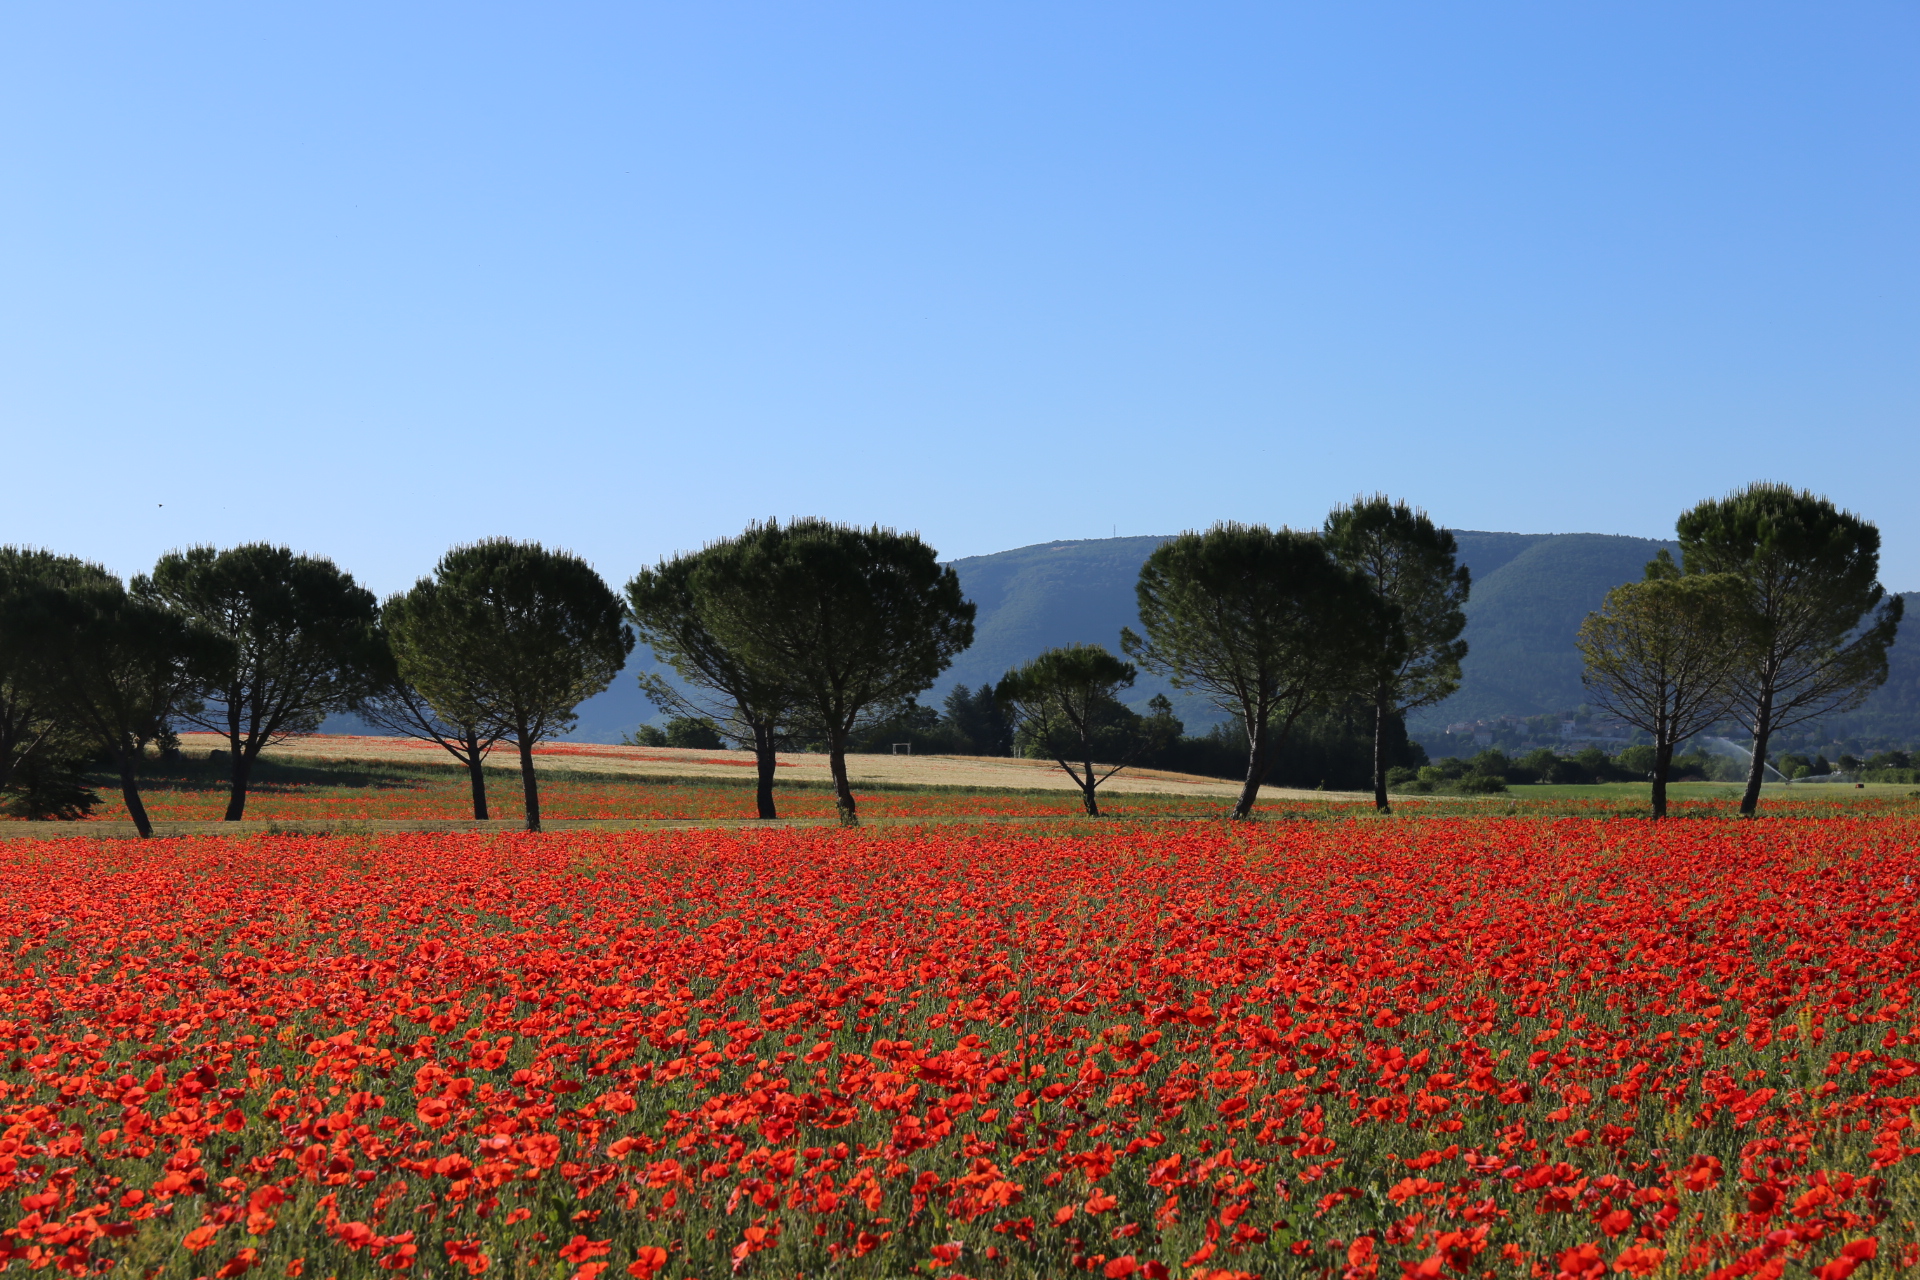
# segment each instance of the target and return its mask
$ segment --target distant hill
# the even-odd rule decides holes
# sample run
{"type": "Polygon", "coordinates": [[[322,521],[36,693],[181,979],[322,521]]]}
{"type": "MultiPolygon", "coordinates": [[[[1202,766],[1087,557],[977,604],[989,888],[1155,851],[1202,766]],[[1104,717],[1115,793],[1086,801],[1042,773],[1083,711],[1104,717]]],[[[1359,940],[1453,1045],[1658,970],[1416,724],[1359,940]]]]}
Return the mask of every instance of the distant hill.
{"type": "MultiPolygon", "coordinates": [[[[1142,563],[1168,536],[1136,537],[1053,542],[951,562],[966,594],[978,607],[974,643],[943,676],[938,688],[924,699],[937,704],[956,683],[972,687],[998,681],[1007,671],[1046,649],[1078,643],[1097,643],[1118,654],[1121,628],[1140,629],[1134,591],[1142,563]]],[[[1190,728],[1203,728],[1221,718],[1210,706],[1145,675],[1124,700],[1139,707],[1157,693],[1167,693],[1190,728]]]]}
{"type": "Polygon", "coordinates": [[[1897,640],[1889,654],[1889,679],[1856,711],[1826,718],[1819,726],[1832,739],[1880,740],[1907,747],[1920,746],[1920,592],[1901,593],[1906,611],[1897,640]]]}
{"type": "MultiPolygon", "coordinates": [[[[1506,714],[1532,715],[1575,708],[1585,700],[1574,636],[1580,623],[1614,585],[1640,579],[1645,563],[1672,542],[1611,535],[1454,531],[1474,583],[1467,611],[1469,648],[1463,687],[1453,698],[1414,717],[1416,730],[1506,714]]],[[[972,686],[997,681],[1007,670],[1046,648],[1078,642],[1100,643],[1117,652],[1120,628],[1138,625],[1133,593],[1139,567],[1165,536],[1057,541],[953,561],[964,591],[978,606],[975,643],[921,700],[935,707],[957,682],[972,686]]],[[[1895,646],[1890,683],[1857,712],[1833,719],[1827,727],[1837,737],[1895,738],[1920,742],[1920,592],[1908,596],[1907,641],[1895,646]]],[[[582,705],[574,737],[588,741],[614,741],[657,714],[637,690],[635,672],[657,669],[652,655],[642,650],[606,692],[582,705]]],[[[1190,730],[1203,729],[1222,718],[1210,706],[1144,675],[1127,700],[1137,706],[1158,692],[1169,692],[1190,730]]],[[[352,720],[339,716],[328,722],[329,732],[354,732],[352,720]]]]}
{"type": "Polygon", "coordinates": [[[1573,708],[1585,701],[1580,660],[1573,642],[1580,624],[1614,586],[1641,579],[1645,564],[1662,549],[1677,550],[1677,544],[1633,537],[1589,534],[1525,535],[1457,531],[1462,559],[1473,575],[1465,637],[1469,645],[1461,690],[1448,700],[1415,716],[1416,727],[1506,714],[1533,715],[1573,708]]]}
{"type": "MultiPolygon", "coordinates": [[[[1606,535],[1575,534],[1543,536],[1457,532],[1463,560],[1473,571],[1463,688],[1445,703],[1412,716],[1414,731],[1431,730],[1450,722],[1568,710],[1586,701],[1574,636],[1587,613],[1598,606],[1612,586],[1641,578],[1644,565],[1662,548],[1678,553],[1677,543],[1606,535]]],[[[1789,739],[1815,741],[1858,739],[1920,744],[1920,592],[1904,593],[1906,620],[1889,658],[1889,680],[1856,711],[1833,716],[1791,733],[1789,739]]]]}
{"type": "MultiPolygon", "coordinates": [[[[1462,692],[1419,717],[1423,723],[1556,711],[1581,704],[1580,663],[1572,641],[1580,623],[1614,585],[1641,578],[1645,563],[1670,542],[1608,535],[1456,531],[1462,559],[1475,578],[1468,608],[1470,653],[1462,692]]],[[[1094,641],[1116,649],[1121,626],[1139,627],[1133,593],[1140,564],[1166,537],[1136,537],[1047,543],[953,562],[967,593],[980,607],[975,645],[956,662],[941,687],[995,680],[1011,666],[1049,646],[1094,641]]],[[[1220,716],[1196,699],[1175,696],[1180,713],[1192,726],[1203,727],[1220,716]]],[[[1157,680],[1143,679],[1130,701],[1139,702],[1166,688],[1157,680]]]]}

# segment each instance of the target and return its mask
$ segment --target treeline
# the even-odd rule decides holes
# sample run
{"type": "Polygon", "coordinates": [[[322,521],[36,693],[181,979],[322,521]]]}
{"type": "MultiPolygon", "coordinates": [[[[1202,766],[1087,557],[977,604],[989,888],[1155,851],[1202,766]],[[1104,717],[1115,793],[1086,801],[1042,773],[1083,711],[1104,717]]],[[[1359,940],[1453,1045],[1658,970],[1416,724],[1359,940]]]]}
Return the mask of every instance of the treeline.
{"type": "MultiPolygon", "coordinates": [[[[1587,784],[1650,781],[1659,760],[1654,746],[1633,745],[1613,755],[1593,746],[1564,757],[1549,748],[1537,748],[1516,758],[1498,749],[1486,749],[1469,758],[1445,757],[1431,764],[1390,769],[1389,782],[1395,789],[1415,794],[1489,794],[1505,791],[1508,784],[1587,784]]],[[[1665,781],[1735,780],[1727,758],[1698,753],[1670,757],[1665,781]]]]}
{"type": "MultiPolygon", "coordinates": [[[[1611,755],[1595,746],[1563,756],[1546,747],[1515,756],[1491,747],[1468,758],[1450,757],[1413,767],[1399,767],[1389,770],[1389,784],[1396,790],[1419,794],[1447,793],[1480,794],[1502,791],[1507,784],[1586,784],[1654,781],[1660,755],[1652,744],[1638,744],[1611,755]]],[[[1911,753],[1889,749],[1863,759],[1844,754],[1831,764],[1825,757],[1784,753],[1770,762],[1785,781],[1800,781],[1839,778],[1849,781],[1912,784],[1920,779],[1911,753]]],[[[1749,770],[1731,756],[1699,751],[1669,757],[1664,781],[1744,782],[1749,770]]]]}
{"type": "MultiPolygon", "coordinates": [[[[774,752],[797,745],[826,751],[843,822],[858,822],[844,756],[922,734],[950,749],[1052,758],[1071,776],[1093,815],[1100,783],[1135,763],[1242,778],[1233,817],[1246,817],[1267,780],[1348,787],[1364,776],[1385,812],[1390,771],[1417,765],[1402,726],[1409,710],[1439,702],[1458,688],[1469,580],[1453,536],[1407,504],[1378,496],[1336,508],[1316,532],[1228,522],[1166,541],[1142,565],[1136,591],[1141,630],[1120,633],[1118,655],[1092,643],[1047,650],[987,688],[957,691],[941,717],[915,701],[972,641],[974,612],[955,575],[918,536],[809,519],[762,523],[636,574],[619,596],[578,556],[504,538],[454,548],[409,590],[380,602],[329,560],[262,544],[173,552],[125,585],[99,566],[41,551],[0,547],[0,796],[25,816],[74,816],[94,804],[80,769],[91,757],[111,762],[136,829],[150,835],[135,767],[149,749],[172,750],[182,724],[222,734],[231,776],[227,820],[243,818],[254,763],[262,750],[343,710],[439,746],[468,768],[476,819],[488,816],[483,758],[504,742],[518,751],[528,829],[541,826],[534,746],[572,726],[579,703],[607,688],[639,639],[678,674],[678,686],[649,673],[639,683],[672,720],[664,740],[696,730],[749,745],[757,755],[759,816],[774,817],[774,752]],[[1164,698],[1136,713],[1120,699],[1144,669],[1211,703],[1229,722],[1201,737],[1187,735],[1164,698]]],[[[1857,704],[1884,677],[1901,604],[1877,583],[1878,530],[1820,498],[1776,485],[1757,485],[1680,517],[1681,564],[1662,554],[1641,582],[1616,589],[1579,637],[1594,702],[1653,736],[1656,816],[1676,745],[1729,714],[1751,729],[1756,761],[1742,809],[1751,813],[1770,732],[1857,704]]]]}
{"type": "Polygon", "coordinates": [[[331,713],[349,710],[397,732],[435,742],[470,768],[476,817],[487,817],[482,759],[503,739],[519,748],[529,829],[539,829],[538,789],[531,754],[536,743],[570,727],[577,703],[607,687],[634,644],[617,597],[583,560],[533,544],[497,539],[453,549],[415,587],[382,603],[329,560],[263,544],[169,552],[150,573],[125,584],[99,566],[37,550],[0,547],[0,790],[11,813],[25,817],[79,817],[98,803],[81,770],[94,759],[115,769],[128,815],[143,837],[153,830],[139,793],[138,763],[151,748],[174,753],[182,726],[221,734],[229,776],[228,822],[243,819],[256,760],[272,743],[313,731],[331,713]]]}
{"type": "Polygon", "coordinates": [[[1243,779],[1232,816],[1245,817],[1274,771],[1338,786],[1364,776],[1386,808],[1385,770],[1405,759],[1404,715],[1457,689],[1468,582],[1453,536],[1404,503],[1378,497],[1338,508],[1313,532],[1228,523],[1170,539],[1143,564],[1137,588],[1141,632],[1122,631],[1118,654],[1085,643],[1042,652],[987,689],[956,691],[942,716],[914,701],[971,639],[973,607],[917,539],[808,521],[761,525],[640,573],[627,587],[628,612],[641,638],[680,678],[677,686],[650,674],[639,678],[652,700],[673,717],[657,741],[690,745],[721,736],[753,747],[759,761],[758,813],[774,817],[774,751],[786,746],[827,750],[843,821],[857,820],[842,758],[847,751],[916,741],[925,749],[1052,758],[1072,777],[1091,816],[1099,814],[1097,788],[1122,767],[1149,763],[1243,779]],[[1163,698],[1142,716],[1120,700],[1143,668],[1203,697],[1230,717],[1229,727],[1199,738],[1188,737],[1163,698]],[[1354,744],[1364,742],[1364,765],[1356,768],[1354,744]]]}
{"type": "MultiPolygon", "coordinates": [[[[996,697],[993,684],[954,688],[938,709],[917,703],[854,737],[849,750],[862,753],[908,752],[952,756],[1051,758],[1047,744],[1030,723],[1022,725],[996,697]]],[[[1103,761],[1119,758],[1140,744],[1131,761],[1141,767],[1229,779],[1243,777],[1249,750],[1244,728],[1236,722],[1218,723],[1201,734],[1189,735],[1168,698],[1156,694],[1141,713],[1113,699],[1096,714],[1095,759],[1103,761]]],[[[1370,708],[1357,702],[1304,715],[1270,763],[1267,785],[1310,789],[1367,790],[1372,784],[1374,729],[1370,708]]],[[[674,717],[660,727],[644,726],[626,741],[634,745],[718,750],[728,744],[719,724],[707,717],[674,717]]],[[[1384,749],[1390,780],[1400,767],[1426,764],[1426,751],[1406,735],[1403,716],[1396,715],[1389,721],[1384,749]]],[[[795,750],[817,749],[817,743],[793,742],[795,750]]]]}

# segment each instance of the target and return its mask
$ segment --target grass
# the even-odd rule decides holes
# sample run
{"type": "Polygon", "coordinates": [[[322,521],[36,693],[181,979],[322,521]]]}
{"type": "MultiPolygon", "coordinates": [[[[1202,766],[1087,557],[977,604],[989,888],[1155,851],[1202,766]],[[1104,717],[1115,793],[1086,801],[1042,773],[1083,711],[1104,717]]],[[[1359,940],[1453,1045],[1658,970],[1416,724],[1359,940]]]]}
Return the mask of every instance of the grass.
{"type": "MultiPolygon", "coordinates": [[[[1839,784],[1801,784],[1766,784],[1762,790],[1762,805],[1771,800],[1823,800],[1838,803],[1859,799],[1904,798],[1919,794],[1911,785],[1870,783],[1858,788],[1839,784]]],[[[1650,803],[1651,783],[1638,782],[1615,782],[1591,784],[1510,784],[1508,795],[1533,799],[1600,799],[1632,801],[1642,805],[1650,803]]],[[[1669,800],[1715,801],[1739,799],[1745,784],[1735,782],[1685,782],[1668,784],[1669,800]]]]}
{"type": "MultiPolygon", "coordinates": [[[[343,829],[445,829],[472,821],[467,772],[451,760],[302,757],[276,754],[256,762],[247,810],[248,828],[264,823],[289,832],[343,829]]],[[[751,822],[754,818],[753,775],[708,776],[617,774],[542,759],[539,768],[543,817],[553,823],[751,822]]],[[[884,822],[1044,820],[1052,824],[1081,818],[1078,794],[1056,789],[855,781],[863,818],[884,822]]],[[[1590,785],[1522,784],[1496,795],[1396,795],[1395,812],[1407,818],[1496,814],[1636,817],[1647,810],[1649,786],[1643,782],[1590,785]]],[[[228,776],[222,761],[191,757],[165,762],[150,759],[140,781],[152,819],[168,834],[180,834],[218,823],[225,810],[228,776]]],[[[1873,783],[1861,788],[1775,784],[1763,791],[1761,814],[1907,810],[1914,804],[1914,787],[1873,783]]],[[[1103,819],[1158,821],[1222,817],[1231,802],[1216,796],[1102,793],[1103,819]]],[[[1255,813],[1269,819],[1348,818],[1372,813],[1364,799],[1271,794],[1255,813]]],[[[834,814],[832,793],[824,781],[780,776],[775,794],[782,818],[823,822],[834,814]]],[[[1676,816],[1729,816],[1736,807],[1741,787],[1729,783],[1680,783],[1669,788],[1676,816]]],[[[492,825],[508,828],[524,819],[518,769],[505,761],[486,768],[492,825]]],[[[115,777],[99,772],[90,779],[103,800],[88,828],[126,825],[115,777]]],[[[8,835],[52,834],[58,826],[7,822],[0,825],[8,835]]]]}
{"type": "MultiPolygon", "coordinates": [[[[289,831],[339,827],[340,823],[419,827],[472,822],[467,771],[453,761],[319,758],[279,754],[260,758],[253,773],[246,812],[247,822],[277,824],[289,831]]],[[[557,823],[583,822],[741,821],[754,819],[754,777],[621,774],[542,760],[537,766],[543,819],[557,823]]],[[[1079,793],[1057,789],[855,781],[863,817],[885,820],[1052,819],[1080,812],[1079,793]]],[[[169,834],[221,820],[230,782],[222,761],[188,757],[171,761],[149,760],[141,776],[142,797],[155,824],[169,834]]],[[[1228,803],[1217,797],[1116,793],[1102,797],[1103,807],[1118,815],[1196,818],[1221,815],[1228,803]]],[[[776,798],[782,818],[820,821],[835,814],[831,786],[821,780],[777,778],[776,798]]],[[[491,764],[486,770],[490,815],[504,828],[525,818],[518,767],[491,764]]],[[[116,777],[98,772],[89,778],[103,800],[89,826],[125,823],[116,777]]],[[[25,824],[8,824],[9,834],[25,834],[25,824]]]]}

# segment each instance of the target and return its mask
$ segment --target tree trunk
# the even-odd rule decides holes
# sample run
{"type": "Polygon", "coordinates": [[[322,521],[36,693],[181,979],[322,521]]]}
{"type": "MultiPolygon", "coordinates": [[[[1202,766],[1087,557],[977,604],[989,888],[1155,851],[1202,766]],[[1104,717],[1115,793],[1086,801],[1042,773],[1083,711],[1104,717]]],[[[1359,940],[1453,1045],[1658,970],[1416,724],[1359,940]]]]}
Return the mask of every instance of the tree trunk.
{"type": "Polygon", "coordinates": [[[856,803],[847,777],[844,746],[845,735],[836,731],[831,735],[829,743],[829,762],[836,793],[836,802],[841,825],[848,827],[857,827],[859,823],[856,803]]]}
{"type": "Polygon", "coordinates": [[[237,822],[243,819],[247,801],[251,767],[255,761],[250,743],[249,750],[242,750],[237,736],[230,739],[230,796],[223,821],[237,822]]]}
{"type": "Polygon", "coordinates": [[[774,731],[772,723],[757,723],[752,724],[757,773],[756,796],[757,818],[764,820],[777,819],[774,790],[777,762],[774,741],[774,731]]]}
{"type": "Polygon", "coordinates": [[[1373,744],[1373,786],[1376,811],[1382,813],[1392,813],[1388,797],[1383,755],[1384,747],[1385,726],[1388,715],[1388,706],[1384,690],[1377,690],[1375,701],[1375,720],[1373,744]]]}
{"type": "Polygon", "coordinates": [[[1771,731],[1771,690],[1762,696],[1757,710],[1753,751],[1747,780],[1740,806],[1740,816],[1750,818],[1755,815],[1766,768],[1766,753],[1771,731]]]}
{"type": "Polygon", "coordinates": [[[542,829],[539,802],[538,788],[533,759],[532,744],[527,733],[521,731],[517,742],[521,766],[525,807],[525,829],[531,832],[538,832],[542,829]]]}
{"type": "Polygon", "coordinates": [[[1663,736],[1656,744],[1656,756],[1651,787],[1651,799],[1652,817],[1657,820],[1665,817],[1667,810],[1667,779],[1675,745],[1663,736]]]}
{"type": "Polygon", "coordinates": [[[1248,770],[1242,791],[1230,816],[1236,820],[1249,818],[1270,765],[1269,748],[1265,727],[1249,719],[1248,734],[1250,743],[1248,770]]]}
{"type": "Polygon", "coordinates": [[[475,820],[482,821],[490,820],[482,754],[477,734],[470,734],[464,739],[465,759],[469,773],[471,796],[475,820]]]}
{"type": "Polygon", "coordinates": [[[1084,809],[1087,815],[1093,817],[1100,817],[1096,796],[1097,781],[1092,758],[1091,738],[1083,740],[1083,749],[1085,774],[1082,783],[1084,809]]]}
{"type": "Polygon", "coordinates": [[[123,748],[115,748],[112,753],[119,773],[124,804],[140,838],[150,838],[152,834],[152,825],[139,793],[134,771],[133,754],[123,748]]]}

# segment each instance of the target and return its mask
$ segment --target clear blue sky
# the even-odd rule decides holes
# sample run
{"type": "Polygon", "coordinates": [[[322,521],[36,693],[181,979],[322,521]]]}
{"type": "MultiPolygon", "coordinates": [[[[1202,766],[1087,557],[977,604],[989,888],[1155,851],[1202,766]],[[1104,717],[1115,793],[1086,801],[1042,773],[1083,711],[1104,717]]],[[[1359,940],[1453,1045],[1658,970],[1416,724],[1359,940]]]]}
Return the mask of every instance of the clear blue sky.
{"type": "Polygon", "coordinates": [[[501,533],[577,549],[611,578],[767,515],[809,514],[918,529],[948,557],[1055,539],[1173,531],[1225,517],[1302,525],[1358,491],[1387,490],[1459,528],[1666,534],[1684,505],[1762,476],[1812,486],[1881,524],[1888,586],[1920,589],[1920,239],[1920,8],[1905,3],[743,4],[12,5],[0,36],[0,540],[67,549],[134,573],[171,546],[267,539],[330,555],[382,592],[406,586],[452,542],[501,533]]]}

